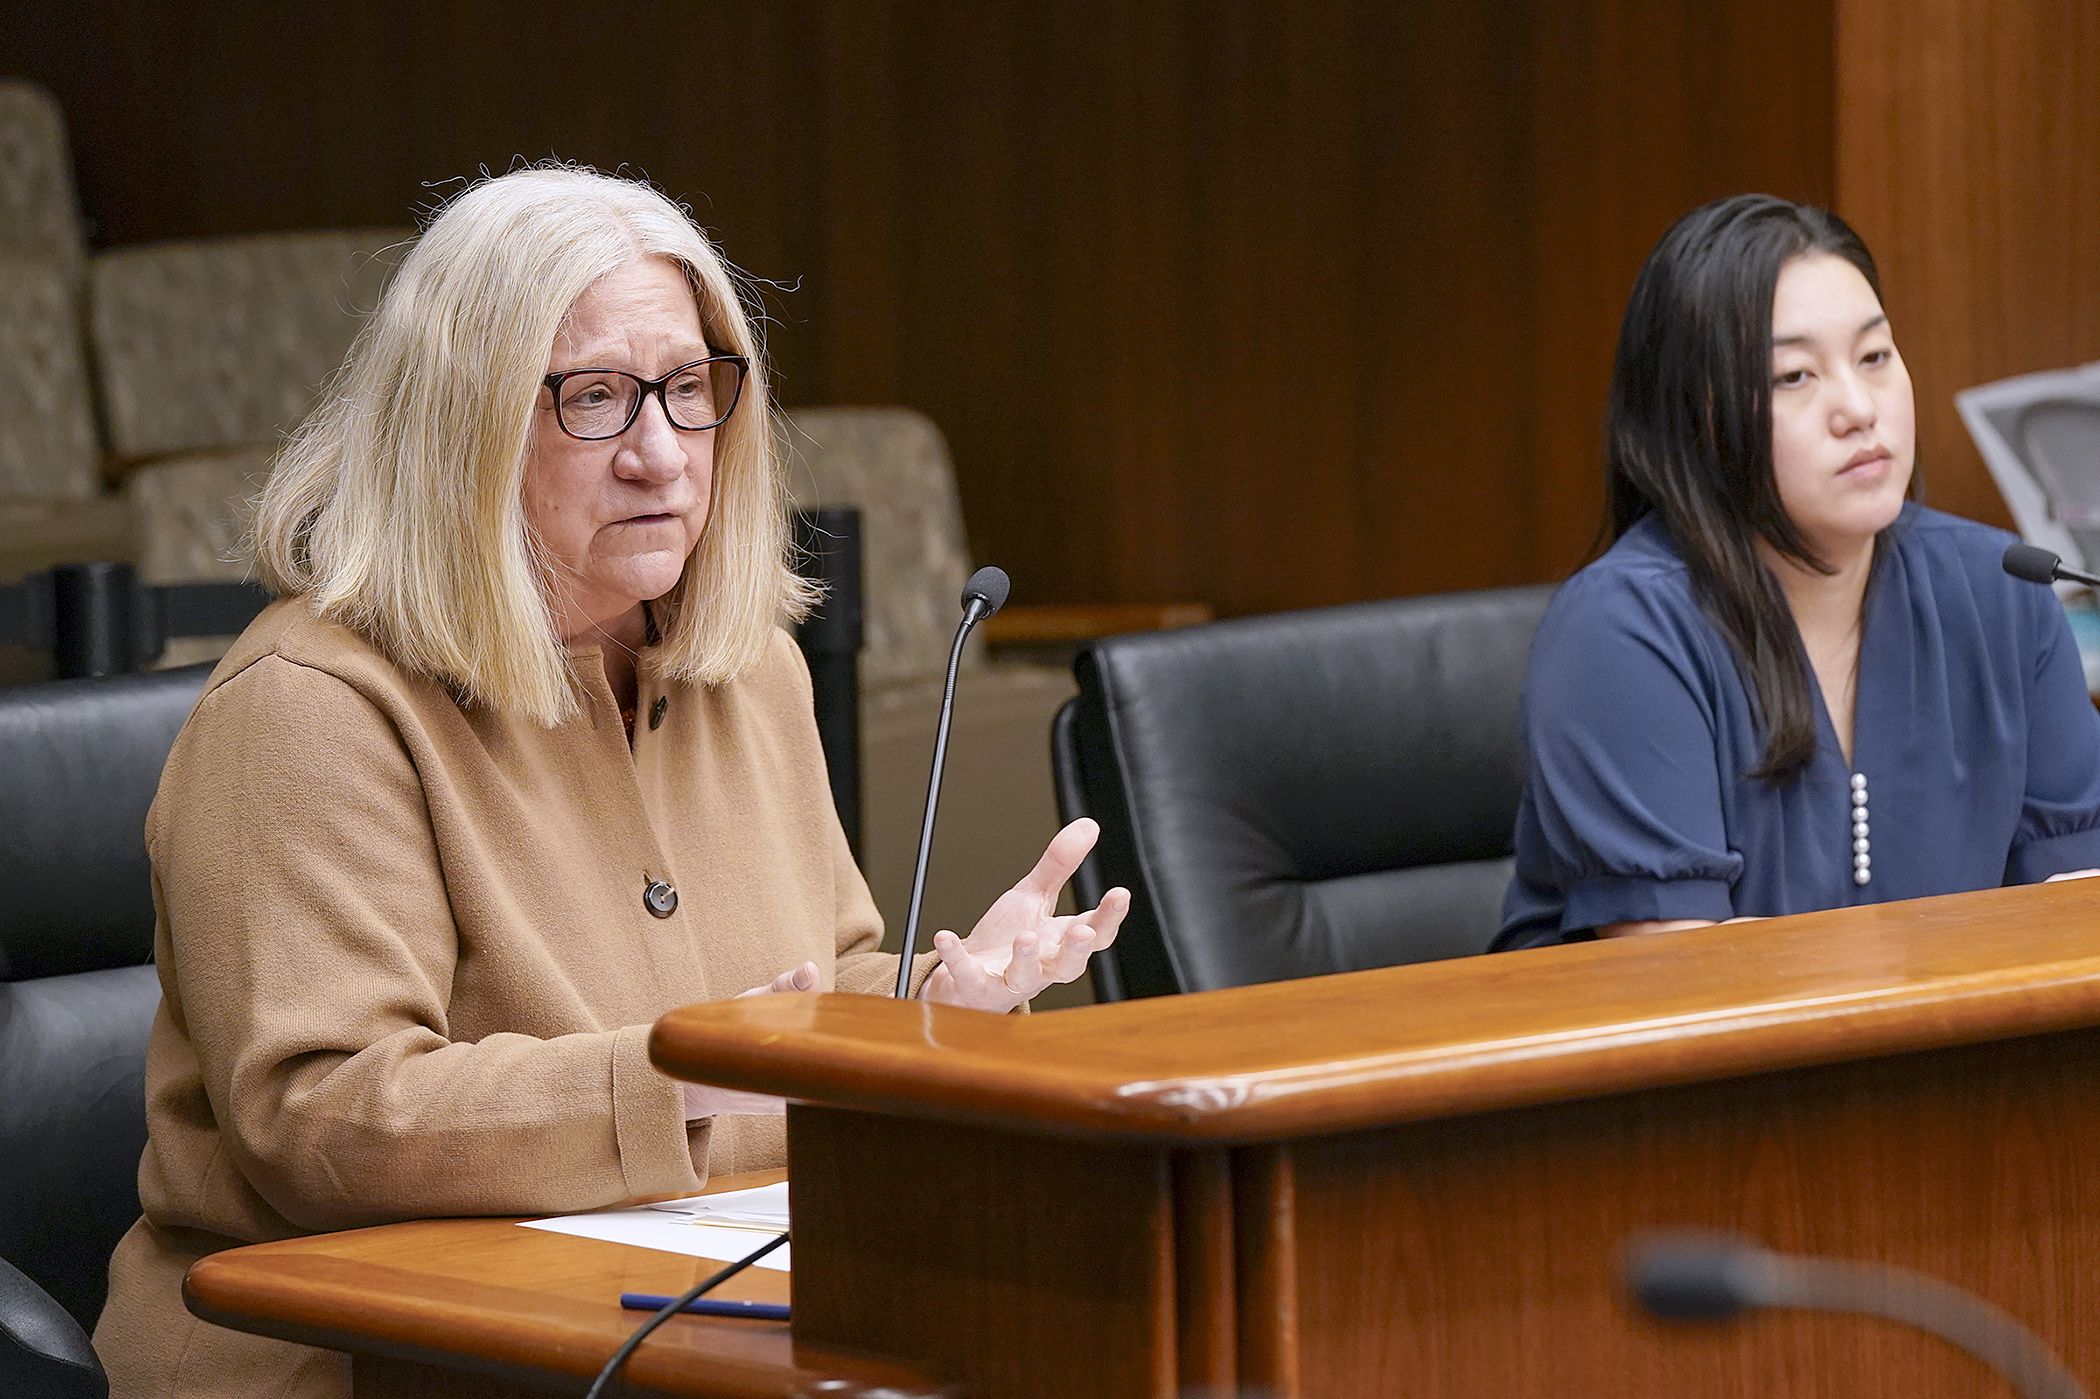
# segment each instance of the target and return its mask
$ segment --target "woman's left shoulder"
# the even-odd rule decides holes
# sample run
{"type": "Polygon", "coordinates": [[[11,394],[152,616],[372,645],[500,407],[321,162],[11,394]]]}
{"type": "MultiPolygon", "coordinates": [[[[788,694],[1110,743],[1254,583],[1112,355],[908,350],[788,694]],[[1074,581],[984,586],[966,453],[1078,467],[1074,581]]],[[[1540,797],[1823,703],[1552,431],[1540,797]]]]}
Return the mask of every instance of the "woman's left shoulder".
{"type": "Polygon", "coordinates": [[[2017,542],[2017,537],[2002,529],[1913,503],[1907,506],[1889,533],[1892,540],[1903,552],[1929,558],[1937,562],[1959,562],[1966,566],[1984,563],[2002,575],[2001,559],[2006,546],[2017,542]]]}
{"type": "Polygon", "coordinates": [[[755,716],[780,712],[795,713],[808,709],[813,701],[808,667],[796,640],[782,627],[773,628],[759,657],[733,678],[711,685],[696,681],[679,682],[699,693],[709,705],[755,716]]]}
{"type": "Polygon", "coordinates": [[[2057,609],[2051,588],[2013,577],[2004,570],[2003,559],[2007,547],[2020,541],[2006,530],[1912,504],[1894,528],[1891,540],[1909,568],[1925,575],[1944,612],[1950,594],[1968,596],[1981,618],[2007,621],[2022,617],[2030,623],[2048,619],[2057,609]]]}
{"type": "Polygon", "coordinates": [[[785,627],[777,626],[771,631],[763,656],[740,680],[748,680],[754,688],[769,691],[788,689],[806,697],[812,688],[808,664],[799,644],[785,627]]]}
{"type": "Polygon", "coordinates": [[[1912,504],[1891,530],[1891,541],[1908,562],[1942,575],[1960,574],[1974,584],[2011,597],[2021,597],[2040,590],[2005,573],[2002,560],[2007,547],[2018,542],[2017,536],[1994,526],[1912,504]]]}

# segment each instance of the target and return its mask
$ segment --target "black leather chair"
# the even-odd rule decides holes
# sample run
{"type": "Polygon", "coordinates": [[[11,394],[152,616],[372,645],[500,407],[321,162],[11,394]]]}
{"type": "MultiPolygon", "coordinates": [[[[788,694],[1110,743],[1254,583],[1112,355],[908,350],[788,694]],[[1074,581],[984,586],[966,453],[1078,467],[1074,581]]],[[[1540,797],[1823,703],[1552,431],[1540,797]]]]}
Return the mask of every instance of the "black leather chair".
{"type": "Polygon", "coordinates": [[[117,1240],[138,1216],[137,1173],[145,1138],[143,1075],[146,1040],[161,993],[151,958],[154,914],[142,827],[168,753],[211,668],[195,668],[0,689],[0,1395],[102,1396],[107,1386],[86,1338],[105,1302],[107,1261],[117,1240]]]}
{"type": "Polygon", "coordinates": [[[1116,883],[1131,888],[1134,903],[1116,946],[1096,959],[1096,990],[1105,1000],[1193,991],[1481,953],[1495,934],[1510,872],[1514,819],[1525,771],[1518,707],[1529,646],[1552,589],[1526,588],[1433,596],[1264,616],[1174,631],[1108,638],[1083,649],[1074,664],[1080,691],[1053,723],[1052,754],[1062,816],[1098,819],[1103,838],[1073,882],[1087,906],[1116,883]]]}

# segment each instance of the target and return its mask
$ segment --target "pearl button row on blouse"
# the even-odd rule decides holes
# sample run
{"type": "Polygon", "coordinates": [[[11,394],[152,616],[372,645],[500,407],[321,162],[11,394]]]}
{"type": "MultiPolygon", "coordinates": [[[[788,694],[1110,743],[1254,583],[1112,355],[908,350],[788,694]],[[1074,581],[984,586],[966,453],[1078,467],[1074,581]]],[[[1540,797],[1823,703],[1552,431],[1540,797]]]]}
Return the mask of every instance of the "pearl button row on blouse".
{"type": "Polygon", "coordinates": [[[1863,886],[1871,880],[1871,856],[1867,780],[1864,774],[1855,772],[1850,777],[1851,826],[1853,858],[1853,878],[1856,885],[1863,886]]]}

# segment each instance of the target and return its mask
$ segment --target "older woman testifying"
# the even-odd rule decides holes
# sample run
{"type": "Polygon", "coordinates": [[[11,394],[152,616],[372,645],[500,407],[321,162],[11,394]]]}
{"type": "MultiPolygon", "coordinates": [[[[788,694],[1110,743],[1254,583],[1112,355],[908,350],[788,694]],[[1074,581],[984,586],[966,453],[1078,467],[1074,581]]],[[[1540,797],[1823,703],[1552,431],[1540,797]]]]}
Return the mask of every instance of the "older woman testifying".
{"type": "MultiPolygon", "coordinates": [[[[97,1342],[118,1396],[347,1394],[343,1357],[223,1330],[189,1318],[178,1291],[190,1263],[230,1244],[421,1216],[567,1211],[698,1188],[709,1175],[783,1164],[777,1101],[664,1078],[647,1062],[647,1027],[681,1002],[815,988],[879,994],[896,976],[872,902],[835,821],[800,653],[777,624],[810,601],[791,567],[762,356],[727,269],[680,210],[645,187],[573,169],[536,169],[481,182],[450,204],[406,260],[328,397],[287,448],[261,500],[256,538],[264,577],[281,595],[225,656],[175,747],[149,821],[164,1002],[151,1038],[141,1220],[118,1247],[97,1342]]],[[[921,997],[1002,1012],[1079,973],[1129,906],[1120,890],[1080,917],[1053,917],[1055,897],[1095,836],[1076,822],[964,940],[943,931],[912,977],[921,997]]]]}

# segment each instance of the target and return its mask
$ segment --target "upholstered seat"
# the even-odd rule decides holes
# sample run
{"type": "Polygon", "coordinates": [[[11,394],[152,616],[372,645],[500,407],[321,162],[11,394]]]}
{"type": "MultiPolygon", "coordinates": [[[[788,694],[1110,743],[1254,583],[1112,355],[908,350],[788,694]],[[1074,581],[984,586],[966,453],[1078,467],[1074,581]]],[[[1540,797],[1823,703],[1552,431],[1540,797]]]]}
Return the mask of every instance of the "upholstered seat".
{"type": "MultiPolygon", "coordinates": [[[[0,583],[57,563],[104,559],[134,564],[147,583],[231,580],[248,573],[239,545],[248,506],[285,434],[298,424],[358,333],[413,232],[405,229],[298,232],[127,248],[90,255],[84,243],[61,114],[48,93],[30,83],[0,83],[0,583]]],[[[224,638],[179,641],[162,658],[163,667],[217,655],[224,638]]],[[[19,677],[0,662],[0,683],[19,677]]]]}
{"type": "Polygon", "coordinates": [[[364,325],[413,234],[405,229],[294,232],[123,248],[93,257],[88,275],[88,319],[111,453],[123,461],[251,446],[271,447],[304,416],[364,325]]]}
{"type": "MultiPolygon", "coordinates": [[[[780,436],[797,505],[845,505],[862,511],[867,646],[861,657],[864,868],[894,944],[905,917],[944,670],[960,610],[959,594],[972,568],[949,449],[937,427],[922,414],[900,407],[810,407],[786,413],[780,436]]],[[[921,938],[944,926],[966,933],[979,915],[1032,866],[1058,825],[1046,758],[1048,722],[1074,689],[1069,674],[1047,666],[988,661],[975,642],[965,650],[934,854],[930,870],[921,938]]]]}
{"type": "MultiPolygon", "coordinates": [[[[32,83],[0,81],[0,584],[60,562],[127,556],[132,543],[128,506],[104,491],[88,364],[82,336],[85,245],[62,114],[49,93],[32,83]]],[[[48,675],[48,658],[0,647],[0,684],[48,675]]]]}
{"type": "Polygon", "coordinates": [[[26,82],[0,82],[0,501],[76,502],[95,496],[100,489],[99,456],[86,362],[80,337],[82,281],[85,251],[62,115],[47,91],[26,82]]]}
{"type": "Polygon", "coordinates": [[[1551,590],[1530,588],[1444,595],[1256,617],[1169,632],[1109,638],[1080,653],[1079,697],[1059,714],[1053,749],[1064,815],[1094,815],[1105,828],[1101,845],[1074,882],[1083,901],[1121,883],[1135,898],[1103,989],[1111,996],[1202,990],[1483,952],[1497,930],[1525,765],[1518,711],[1527,652],[1551,590]]]}
{"type": "MultiPolygon", "coordinates": [[[[110,455],[130,503],[131,559],[149,584],[247,578],[250,565],[241,545],[249,509],[284,438],[306,415],[368,318],[413,233],[402,229],[286,233],[121,249],[94,257],[88,273],[88,321],[110,455]]],[[[222,652],[229,638],[197,638],[170,643],[164,666],[211,658],[222,652]]]]}
{"type": "Polygon", "coordinates": [[[72,502],[87,500],[100,492],[99,449],[88,391],[88,375],[78,329],[77,288],[57,265],[25,259],[0,257],[0,498],[72,502]]]}
{"type": "Polygon", "coordinates": [[[146,1137],[143,1090],[144,1051],[161,990],[150,959],[155,918],[143,826],[166,756],[206,679],[207,666],[181,670],[0,689],[0,889],[0,1095],[0,1257],[16,1271],[0,1278],[0,1382],[5,1393],[96,1394],[100,1373],[82,1371],[78,1349],[103,1307],[109,1252],[138,1215],[137,1173],[146,1137]]]}

